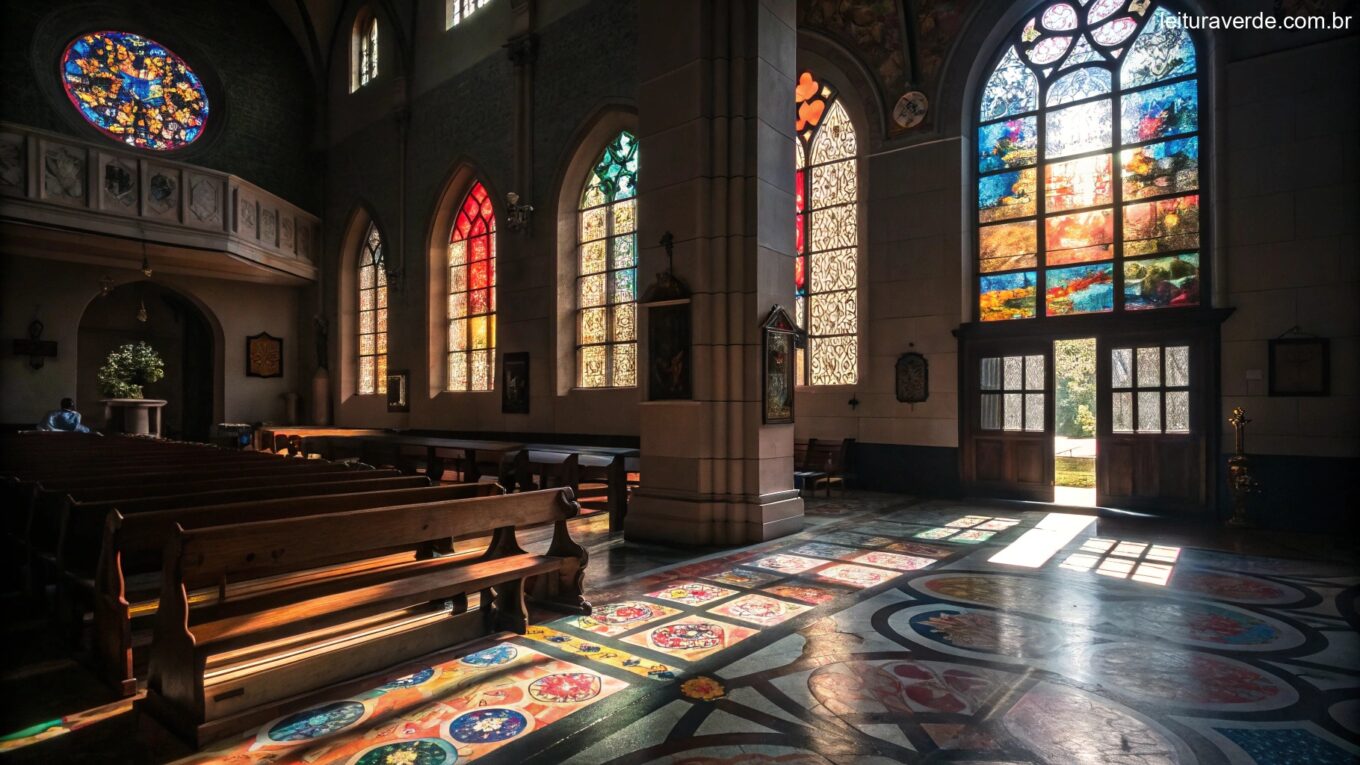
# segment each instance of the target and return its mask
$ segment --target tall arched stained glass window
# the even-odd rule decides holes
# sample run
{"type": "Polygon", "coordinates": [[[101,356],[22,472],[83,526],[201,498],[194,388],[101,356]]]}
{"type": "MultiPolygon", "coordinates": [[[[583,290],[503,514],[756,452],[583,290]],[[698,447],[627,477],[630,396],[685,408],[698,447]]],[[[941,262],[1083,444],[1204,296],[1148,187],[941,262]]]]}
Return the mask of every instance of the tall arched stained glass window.
{"type": "Polygon", "coordinates": [[[358,394],[385,393],[387,364],[387,316],[388,294],[382,237],[376,225],[370,224],[358,257],[358,394]]]}
{"type": "Polygon", "coordinates": [[[982,91],[978,114],[977,195],[979,320],[990,321],[1199,305],[1201,290],[1199,125],[1199,73],[1194,40],[1176,24],[1175,14],[1154,0],[1063,0],[1044,4],[1006,44],[982,91]]]}
{"type": "Polygon", "coordinates": [[[464,199],[451,232],[449,249],[448,346],[448,372],[446,388],[451,391],[486,391],[494,389],[496,330],[495,222],[493,204],[484,186],[477,181],[464,199]]]}
{"type": "Polygon", "coordinates": [[[579,211],[577,300],[578,316],[577,354],[578,386],[583,388],[624,387],[637,385],[636,186],[638,163],[638,143],[631,133],[623,130],[606,148],[593,168],[583,191],[579,211]]]}
{"type": "Polygon", "coordinates": [[[377,18],[371,11],[366,9],[355,19],[354,36],[351,91],[353,91],[368,84],[377,78],[379,59],[378,53],[379,33],[377,18]]]}
{"type": "Polygon", "coordinates": [[[807,333],[807,347],[798,354],[798,383],[815,385],[854,384],[857,380],[857,307],[858,211],[857,138],[849,117],[834,89],[805,70],[796,85],[796,218],[795,305],[796,320],[807,333]]]}

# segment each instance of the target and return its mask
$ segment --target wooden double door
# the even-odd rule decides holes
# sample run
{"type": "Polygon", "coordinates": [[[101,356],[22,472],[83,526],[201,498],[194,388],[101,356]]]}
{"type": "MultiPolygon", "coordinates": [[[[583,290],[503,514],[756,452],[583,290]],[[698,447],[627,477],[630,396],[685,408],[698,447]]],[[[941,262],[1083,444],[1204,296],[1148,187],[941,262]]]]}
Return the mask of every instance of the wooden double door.
{"type": "Polygon", "coordinates": [[[1216,443],[1217,403],[1217,328],[1188,326],[1151,331],[993,337],[962,336],[960,345],[961,435],[961,466],[966,488],[971,495],[1053,502],[1055,493],[1057,376],[1054,364],[1054,341],[1089,338],[1094,340],[1095,407],[1095,502],[1100,506],[1179,514],[1206,511],[1212,506],[1213,474],[1210,456],[1216,443]]]}

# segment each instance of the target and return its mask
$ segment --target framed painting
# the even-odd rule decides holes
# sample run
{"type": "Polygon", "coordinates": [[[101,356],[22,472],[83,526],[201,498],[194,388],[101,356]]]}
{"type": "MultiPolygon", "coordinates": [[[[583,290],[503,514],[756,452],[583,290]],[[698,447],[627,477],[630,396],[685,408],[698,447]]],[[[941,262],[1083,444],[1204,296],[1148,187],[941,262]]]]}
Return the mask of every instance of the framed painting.
{"type": "Polygon", "coordinates": [[[691,331],[690,304],[686,301],[678,304],[649,307],[648,312],[648,333],[650,354],[648,396],[649,401],[692,399],[692,368],[690,356],[691,331]]]}
{"type": "Polygon", "coordinates": [[[1329,341],[1325,338],[1277,338],[1269,341],[1269,396],[1329,396],[1329,341]]]}
{"type": "Polygon", "coordinates": [[[763,324],[762,416],[765,424],[793,423],[794,419],[794,393],[796,378],[796,349],[799,331],[784,309],[776,304],[763,324]]]}
{"type": "Polygon", "coordinates": [[[408,385],[409,375],[407,370],[389,370],[386,375],[387,412],[410,412],[408,385]]]}
{"type": "Polygon", "coordinates": [[[505,353],[502,369],[502,413],[528,414],[530,410],[529,352],[505,353]]]}
{"type": "Polygon", "coordinates": [[[271,336],[266,331],[246,338],[246,375],[252,377],[271,378],[283,376],[283,360],[282,351],[283,339],[271,336]]]}

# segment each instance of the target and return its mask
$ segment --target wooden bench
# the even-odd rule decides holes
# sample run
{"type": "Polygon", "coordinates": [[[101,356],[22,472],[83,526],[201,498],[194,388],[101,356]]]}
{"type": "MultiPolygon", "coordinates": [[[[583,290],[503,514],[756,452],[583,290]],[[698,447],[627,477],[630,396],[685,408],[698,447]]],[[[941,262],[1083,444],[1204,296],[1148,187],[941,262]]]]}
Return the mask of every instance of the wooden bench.
{"type": "MultiPolygon", "coordinates": [[[[89,589],[94,605],[93,654],[99,676],[124,695],[136,693],[134,625],[137,620],[153,617],[157,611],[165,545],[182,529],[192,529],[394,506],[500,495],[502,491],[497,484],[466,484],[429,487],[425,478],[405,477],[394,480],[426,482],[425,487],[353,492],[355,493],[194,507],[129,514],[114,511],[105,518],[96,564],[91,572],[74,572],[72,585],[89,589]]],[[[217,601],[217,589],[210,588],[188,593],[191,609],[217,601]]],[[[254,582],[255,589],[289,585],[293,578],[285,576],[277,582],[254,582]]],[[[375,560],[347,566],[382,564],[375,560]]],[[[438,545],[439,549],[452,549],[445,545],[438,545]]]]}
{"type": "Polygon", "coordinates": [[[847,438],[837,444],[810,438],[807,442],[795,441],[795,481],[800,491],[805,489],[815,494],[818,487],[826,486],[826,496],[830,498],[832,485],[838,486],[844,494],[847,476],[848,456],[855,439],[847,438]]]}
{"type": "Polygon", "coordinates": [[[608,512],[610,531],[622,530],[627,508],[629,490],[627,460],[623,454],[608,455],[526,448],[519,451],[510,462],[507,470],[502,470],[502,483],[517,490],[524,490],[565,486],[571,488],[582,506],[594,509],[604,509],[608,512]]]}
{"type": "Polygon", "coordinates": [[[321,700],[344,695],[372,682],[394,665],[502,630],[526,631],[525,590],[531,588],[537,602],[578,613],[590,612],[581,590],[587,553],[568,536],[566,521],[580,512],[569,490],[560,489],[179,531],[165,551],[163,583],[150,660],[147,694],[140,707],[198,746],[321,700]],[[492,545],[482,554],[412,559],[402,565],[314,579],[256,594],[234,595],[231,585],[419,548],[432,542],[493,532],[492,545]],[[515,528],[553,522],[555,535],[545,555],[525,554],[517,544],[515,528]],[[218,587],[218,601],[209,607],[190,609],[189,592],[218,587]],[[469,609],[468,595],[480,594],[478,609],[469,609]]]}

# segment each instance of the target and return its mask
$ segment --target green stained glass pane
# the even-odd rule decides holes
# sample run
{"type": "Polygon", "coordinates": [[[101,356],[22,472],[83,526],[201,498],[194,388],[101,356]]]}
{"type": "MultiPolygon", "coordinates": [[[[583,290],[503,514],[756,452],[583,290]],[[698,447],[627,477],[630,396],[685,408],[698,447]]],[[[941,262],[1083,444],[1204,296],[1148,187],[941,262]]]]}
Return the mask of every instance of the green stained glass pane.
{"type": "Polygon", "coordinates": [[[592,174],[583,193],[581,205],[581,209],[598,206],[604,204],[607,200],[601,186],[600,178],[592,174]]]}
{"type": "Polygon", "coordinates": [[[636,262],[636,234],[630,234],[616,237],[611,240],[611,258],[610,267],[616,269],[633,267],[636,262]]]}
{"type": "Polygon", "coordinates": [[[613,287],[610,303],[623,303],[636,301],[636,269],[625,269],[614,272],[613,287]]]}

